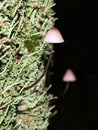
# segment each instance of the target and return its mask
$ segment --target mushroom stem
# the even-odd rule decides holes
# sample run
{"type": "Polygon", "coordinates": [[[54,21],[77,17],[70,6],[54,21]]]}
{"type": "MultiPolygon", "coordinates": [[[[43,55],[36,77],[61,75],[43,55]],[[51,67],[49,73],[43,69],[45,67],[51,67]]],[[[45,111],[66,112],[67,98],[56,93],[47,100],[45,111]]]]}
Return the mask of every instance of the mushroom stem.
{"type": "Polygon", "coordinates": [[[68,82],[67,82],[64,90],[64,94],[67,93],[67,92],[69,88],[70,83],[68,82]]]}
{"type": "Polygon", "coordinates": [[[28,86],[22,90],[24,90],[24,91],[29,89],[33,87],[38,83],[39,83],[39,82],[43,77],[47,71],[51,61],[53,52],[53,48],[54,44],[51,45],[50,55],[49,56],[48,61],[45,68],[43,72],[37,80],[29,86],[28,86]]]}

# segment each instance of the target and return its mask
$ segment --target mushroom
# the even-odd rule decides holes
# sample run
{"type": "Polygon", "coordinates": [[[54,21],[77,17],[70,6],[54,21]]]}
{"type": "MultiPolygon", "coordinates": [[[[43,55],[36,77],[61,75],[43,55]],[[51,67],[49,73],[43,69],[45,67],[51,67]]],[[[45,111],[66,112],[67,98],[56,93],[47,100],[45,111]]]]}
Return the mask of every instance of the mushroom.
{"type": "Polygon", "coordinates": [[[76,77],[72,70],[70,69],[68,69],[65,73],[63,77],[63,81],[66,82],[75,82],[76,81],[76,77]]]}
{"type": "Polygon", "coordinates": [[[60,32],[57,28],[53,27],[49,30],[48,31],[45,36],[43,40],[44,42],[55,43],[60,43],[64,42],[64,40],[60,32]]]}
{"type": "Polygon", "coordinates": [[[75,82],[77,80],[75,75],[71,69],[68,69],[65,73],[63,77],[63,81],[66,82],[66,86],[64,92],[65,94],[68,90],[70,81],[71,82],[75,82]]]}
{"type": "MultiPolygon", "coordinates": [[[[49,31],[48,29],[48,31],[44,37],[43,40],[44,42],[53,43],[60,43],[64,42],[64,40],[60,32],[57,28],[53,27],[52,28],[51,27],[49,31]]],[[[52,53],[54,52],[53,49],[53,45],[55,44],[51,44],[52,48],[51,46],[50,54],[47,65],[46,66],[47,69],[48,67],[52,57],[52,53]]]]}

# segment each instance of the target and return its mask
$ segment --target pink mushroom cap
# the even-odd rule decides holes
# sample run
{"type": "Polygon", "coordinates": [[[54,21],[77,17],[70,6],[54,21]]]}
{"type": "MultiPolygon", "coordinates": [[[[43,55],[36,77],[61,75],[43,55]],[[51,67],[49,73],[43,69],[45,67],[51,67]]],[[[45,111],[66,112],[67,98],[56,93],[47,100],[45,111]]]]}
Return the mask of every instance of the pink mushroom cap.
{"type": "Polygon", "coordinates": [[[49,30],[48,31],[45,36],[43,40],[44,42],[55,43],[60,43],[64,42],[64,40],[60,32],[57,28],[53,27],[49,30]]]}
{"type": "Polygon", "coordinates": [[[75,82],[76,81],[76,77],[72,70],[70,69],[68,69],[65,73],[63,77],[63,81],[66,82],[75,82]]]}

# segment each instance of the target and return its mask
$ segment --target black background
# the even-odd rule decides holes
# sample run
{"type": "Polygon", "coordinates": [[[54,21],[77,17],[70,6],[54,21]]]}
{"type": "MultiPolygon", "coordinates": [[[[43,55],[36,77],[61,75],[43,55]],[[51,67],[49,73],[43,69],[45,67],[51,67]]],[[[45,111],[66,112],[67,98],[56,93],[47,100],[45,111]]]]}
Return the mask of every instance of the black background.
{"type": "Polygon", "coordinates": [[[49,130],[98,130],[98,76],[98,62],[97,64],[98,56],[98,33],[97,35],[98,29],[98,1],[96,0],[89,2],[91,1],[81,0],[55,0],[56,4],[55,8],[54,8],[56,13],[55,17],[56,17],[60,18],[56,22],[55,26],[59,29],[63,36],[65,40],[65,42],[61,44],[55,44],[54,47],[55,52],[53,55],[53,66],[52,68],[53,74],[51,78],[52,87],[50,91],[52,93],[57,96],[58,96],[58,101],[57,99],[54,103],[56,106],[57,111],[58,109],[58,114],[51,119],[50,122],[49,130]],[[78,80],[74,83],[70,83],[70,85],[69,89],[63,97],[62,94],[66,85],[67,84],[62,81],[62,78],[65,72],[68,68],[72,69],[75,74],[78,80]]]}

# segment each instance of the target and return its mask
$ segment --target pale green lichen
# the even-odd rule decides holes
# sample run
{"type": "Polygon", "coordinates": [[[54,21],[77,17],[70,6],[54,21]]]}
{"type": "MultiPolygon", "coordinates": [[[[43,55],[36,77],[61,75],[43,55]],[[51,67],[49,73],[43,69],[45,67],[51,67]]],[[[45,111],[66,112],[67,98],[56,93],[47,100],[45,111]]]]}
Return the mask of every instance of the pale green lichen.
{"type": "Polygon", "coordinates": [[[54,5],[53,0],[0,0],[0,130],[46,130],[49,123],[49,115],[50,117],[52,107],[49,105],[49,101],[55,98],[51,94],[47,95],[48,88],[45,87],[46,76],[44,75],[40,81],[31,88],[25,91],[24,92],[25,88],[29,86],[37,80],[43,72],[45,68],[43,58],[42,60],[43,55],[46,56],[48,55],[51,47],[47,44],[42,41],[43,37],[50,28],[54,26],[55,19],[53,18],[54,12],[52,8],[54,5]]]}

